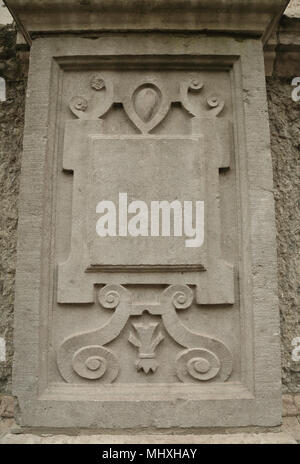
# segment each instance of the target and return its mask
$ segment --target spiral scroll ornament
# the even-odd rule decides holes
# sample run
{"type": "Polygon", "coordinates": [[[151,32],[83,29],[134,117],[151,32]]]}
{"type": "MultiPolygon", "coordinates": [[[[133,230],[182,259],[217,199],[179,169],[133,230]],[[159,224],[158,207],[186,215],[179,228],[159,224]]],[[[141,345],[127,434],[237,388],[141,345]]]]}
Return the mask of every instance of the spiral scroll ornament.
{"type": "Polygon", "coordinates": [[[207,103],[209,107],[214,108],[218,106],[219,104],[219,100],[217,96],[213,95],[207,98],[207,103]]]}
{"type": "MultiPolygon", "coordinates": [[[[113,284],[107,284],[98,291],[98,300],[102,308],[113,309],[113,314],[102,326],[92,331],[77,334],[68,338],[60,345],[57,358],[57,364],[63,378],[68,382],[81,383],[92,382],[98,380],[102,383],[111,383],[116,379],[119,372],[119,363],[117,358],[109,348],[105,347],[119,336],[131,316],[142,316],[145,310],[151,315],[160,316],[165,330],[176,343],[183,348],[175,360],[175,370],[179,380],[186,383],[216,380],[220,382],[226,381],[231,375],[233,364],[232,353],[225,343],[214,337],[196,332],[187,327],[177,313],[192,306],[194,294],[192,288],[187,285],[171,285],[162,292],[158,302],[145,304],[134,301],[132,294],[125,286],[113,284]]],[[[138,371],[147,374],[156,372],[159,365],[157,347],[165,337],[164,333],[158,330],[158,322],[138,323],[134,322],[128,340],[133,346],[138,347],[138,358],[135,364],[138,371]]]]}
{"type": "Polygon", "coordinates": [[[201,80],[197,78],[193,78],[190,82],[189,87],[190,90],[194,91],[198,91],[202,89],[204,85],[202,81],[201,80]]]}
{"type": "Polygon", "coordinates": [[[216,354],[210,351],[203,348],[196,348],[194,349],[190,349],[180,353],[176,360],[176,372],[179,379],[183,382],[188,382],[192,378],[199,381],[206,381],[214,379],[218,374],[220,370],[221,364],[219,359],[216,354]]]}
{"type": "Polygon", "coordinates": [[[77,111],[81,112],[85,112],[88,108],[88,100],[84,97],[80,96],[76,96],[72,98],[70,102],[71,107],[72,107],[77,111]]]}
{"type": "Polygon", "coordinates": [[[117,377],[119,369],[118,361],[112,352],[103,347],[95,345],[96,346],[90,346],[84,347],[75,352],[72,362],[72,366],[75,372],[81,377],[87,379],[94,380],[102,378],[104,382],[110,383],[117,377]]]}
{"type": "Polygon", "coordinates": [[[179,285],[175,286],[171,286],[169,287],[163,292],[162,301],[166,301],[171,300],[173,305],[176,309],[186,309],[190,307],[193,301],[193,291],[188,286],[184,285],[179,285]]]}
{"type": "Polygon", "coordinates": [[[101,305],[105,308],[110,309],[114,309],[118,306],[120,302],[120,298],[119,287],[115,286],[116,288],[112,285],[108,286],[106,286],[101,289],[98,294],[98,300],[101,305]]]}
{"type": "Polygon", "coordinates": [[[161,304],[165,309],[162,314],[164,326],[169,335],[180,345],[186,349],[176,359],[176,371],[177,375],[182,382],[205,381],[215,379],[219,381],[226,381],[232,373],[233,360],[232,353],[226,344],[214,337],[196,332],[187,327],[177,313],[177,310],[186,309],[192,305],[193,301],[193,291],[188,285],[171,285],[161,295],[161,304]]]}

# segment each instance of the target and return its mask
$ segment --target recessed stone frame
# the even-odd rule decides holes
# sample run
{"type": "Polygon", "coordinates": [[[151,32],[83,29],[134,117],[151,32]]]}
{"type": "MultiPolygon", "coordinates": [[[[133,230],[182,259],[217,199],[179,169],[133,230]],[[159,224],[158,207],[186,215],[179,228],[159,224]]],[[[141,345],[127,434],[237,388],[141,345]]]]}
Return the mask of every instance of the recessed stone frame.
{"type": "MultiPolygon", "coordinates": [[[[276,257],[272,183],[272,172],[266,102],[263,57],[261,45],[256,39],[237,40],[226,37],[206,37],[202,35],[157,34],[143,36],[107,34],[95,40],[83,39],[77,37],[39,38],[33,41],[28,89],[20,203],[18,259],[16,290],[14,393],[18,398],[20,406],[20,421],[22,425],[38,427],[140,428],[266,426],[277,426],[281,420],[280,394],[279,325],[276,289],[276,257]],[[238,365],[239,381],[225,375],[218,382],[162,384],[96,383],[73,384],[64,380],[53,382],[58,344],[55,331],[60,329],[55,325],[57,294],[57,264],[56,260],[57,183],[61,165],[64,124],[59,115],[63,105],[62,96],[63,75],[69,70],[144,69],[156,70],[225,71],[229,73],[233,114],[233,153],[236,170],[237,251],[238,261],[234,265],[235,282],[233,299],[230,291],[222,294],[222,287],[204,285],[207,294],[203,303],[211,306],[211,311],[219,311],[225,304],[226,310],[238,301],[240,347],[233,352],[234,363],[233,374],[238,365]]],[[[189,273],[162,271],[137,273],[120,271],[109,273],[107,269],[97,273],[96,285],[103,289],[108,285],[131,286],[160,286],[160,295],[177,284],[193,290],[198,283],[199,269],[189,273]]]]}

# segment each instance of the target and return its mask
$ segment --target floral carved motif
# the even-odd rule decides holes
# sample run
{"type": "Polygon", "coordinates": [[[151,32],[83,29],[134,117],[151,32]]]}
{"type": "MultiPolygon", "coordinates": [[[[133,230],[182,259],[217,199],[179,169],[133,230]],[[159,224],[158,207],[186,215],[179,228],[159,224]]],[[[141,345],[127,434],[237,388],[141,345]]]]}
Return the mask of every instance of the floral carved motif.
{"type": "Polygon", "coordinates": [[[149,325],[141,324],[133,324],[136,334],[132,332],[130,333],[129,342],[138,348],[139,352],[139,358],[136,362],[137,371],[142,370],[147,374],[151,371],[154,372],[156,371],[159,365],[155,358],[156,356],[155,351],[156,347],[160,344],[164,337],[160,331],[155,335],[158,325],[157,323],[147,324],[149,325]]]}
{"type": "MultiPolygon", "coordinates": [[[[140,316],[146,311],[152,315],[161,316],[164,327],[167,332],[184,350],[174,359],[175,371],[179,380],[183,382],[195,381],[200,382],[213,380],[226,381],[232,372],[232,355],[225,343],[215,338],[195,332],[186,327],[177,314],[177,310],[187,310],[193,302],[193,291],[187,285],[171,285],[162,292],[159,303],[147,305],[133,303],[131,293],[124,287],[120,285],[107,285],[99,291],[99,302],[103,307],[114,311],[109,321],[101,327],[93,331],[77,334],[66,339],[61,345],[58,351],[57,362],[61,374],[67,382],[83,382],[100,381],[104,383],[111,383],[116,379],[119,371],[119,364],[113,350],[104,346],[118,337],[125,326],[130,316],[140,316]]],[[[158,367],[155,351],[164,338],[156,323],[143,324],[133,323],[135,331],[130,333],[129,342],[138,348],[138,354],[139,358],[136,364],[137,370],[146,373],[155,372],[158,367]]]]}
{"type": "Polygon", "coordinates": [[[114,84],[109,80],[104,78],[99,74],[93,76],[90,82],[90,86],[94,91],[89,98],[84,95],[71,98],[69,105],[71,112],[80,119],[86,119],[91,120],[103,117],[114,103],[122,104],[127,115],[131,121],[142,134],[146,134],[150,132],[163,121],[169,112],[172,103],[179,103],[194,117],[203,117],[210,118],[217,117],[223,110],[225,103],[222,97],[216,94],[206,95],[205,90],[205,86],[201,79],[193,77],[178,83],[179,90],[177,96],[171,93],[161,79],[150,76],[134,81],[131,87],[123,94],[117,94],[114,89],[114,84]],[[195,104],[190,98],[190,93],[201,93],[201,99],[195,104]]]}

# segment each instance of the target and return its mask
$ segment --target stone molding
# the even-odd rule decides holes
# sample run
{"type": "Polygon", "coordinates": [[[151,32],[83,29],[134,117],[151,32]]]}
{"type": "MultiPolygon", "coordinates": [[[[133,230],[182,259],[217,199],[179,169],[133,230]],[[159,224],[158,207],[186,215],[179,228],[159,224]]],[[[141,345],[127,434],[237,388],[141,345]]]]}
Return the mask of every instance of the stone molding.
{"type": "MultiPolygon", "coordinates": [[[[295,416],[300,418],[300,393],[298,394],[283,394],[282,398],[283,408],[282,413],[283,417],[295,417],[295,416]]],[[[0,419],[13,418],[14,416],[14,400],[13,396],[9,395],[0,395],[0,419]]]]}
{"type": "Polygon", "coordinates": [[[79,2],[72,0],[4,0],[6,4],[16,21],[26,40],[30,44],[34,34],[72,32],[129,31],[148,31],[152,30],[210,32],[250,35],[261,37],[264,42],[270,37],[288,3],[288,0],[254,0],[250,1],[232,0],[171,0],[157,0],[154,6],[152,1],[136,0],[90,0],[86,2],[79,2]]]}
{"type": "Polygon", "coordinates": [[[274,73],[278,76],[287,77],[298,76],[300,72],[300,17],[291,17],[284,15],[279,24],[277,31],[272,36],[266,45],[264,51],[266,72],[266,76],[270,76],[274,73]]]}

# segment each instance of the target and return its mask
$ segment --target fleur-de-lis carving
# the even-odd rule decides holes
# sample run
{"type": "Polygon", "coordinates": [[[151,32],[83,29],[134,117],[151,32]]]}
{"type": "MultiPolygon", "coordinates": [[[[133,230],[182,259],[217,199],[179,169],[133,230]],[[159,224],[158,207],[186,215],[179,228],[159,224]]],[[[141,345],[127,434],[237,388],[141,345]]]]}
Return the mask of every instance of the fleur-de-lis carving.
{"type": "Polygon", "coordinates": [[[159,330],[156,336],[154,335],[159,324],[157,323],[152,323],[148,324],[132,324],[135,330],[136,334],[131,332],[128,340],[132,344],[138,348],[139,354],[139,358],[135,364],[138,371],[143,370],[147,375],[150,371],[155,372],[159,365],[155,358],[156,358],[155,349],[164,338],[163,333],[159,330]]]}

